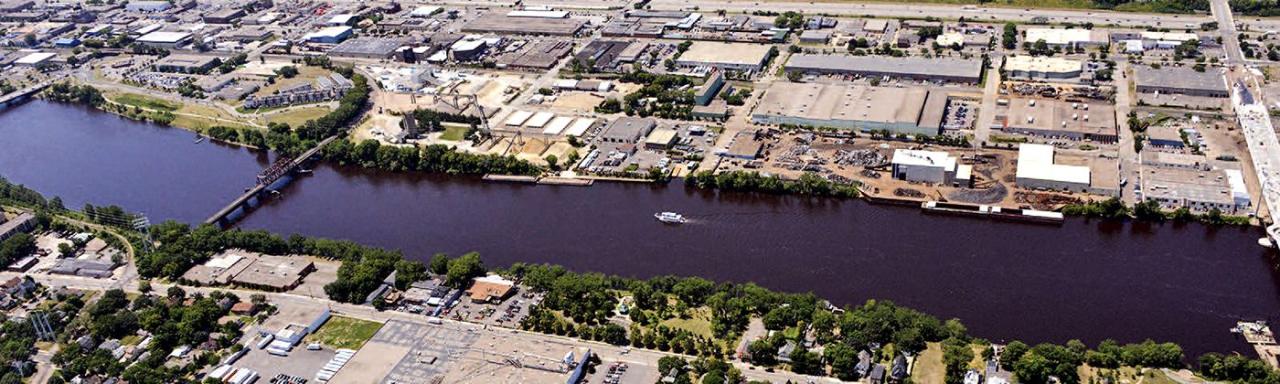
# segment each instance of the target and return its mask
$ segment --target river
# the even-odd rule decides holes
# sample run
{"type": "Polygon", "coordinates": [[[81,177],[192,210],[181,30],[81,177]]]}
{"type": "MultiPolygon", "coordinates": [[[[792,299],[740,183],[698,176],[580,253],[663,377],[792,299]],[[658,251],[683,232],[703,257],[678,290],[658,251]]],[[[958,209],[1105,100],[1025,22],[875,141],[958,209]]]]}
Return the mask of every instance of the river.
{"type": "MultiPolygon", "coordinates": [[[[989,339],[1062,342],[1076,337],[1092,345],[1102,339],[1176,341],[1193,357],[1206,351],[1253,351],[1227,331],[1239,319],[1269,319],[1280,313],[1280,292],[1271,254],[1256,245],[1261,229],[1121,223],[1071,219],[1061,226],[1034,225],[921,214],[917,208],[870,205],[859,201],[709,192],[684,188],[679,181],[666,186],[602,183],[586,188],[487,183],[472,178],[390,173],[320,164],[310,176],[302,177],[238,224],[244,228],[345,239],[404,251],[408,257],[425,261],[432,253],[479,251],[488,265],[546,261],[578,270],[643,277],[661,274],[697,275],[716,280],[751,282],[786,291],[812,291],[839,304],[860,303],[870,298],[887,299],[945,318],[960,317],[975,335],[989,339]],[[684,213],[693,223],[681,226],[660,225],[650,215],[664,209],[684,213]]],[[[141,123],[78,107],[37,100],[0,113],[0,175],[47,194],[61,196],[69,207],[113,203],[146,213],[153,222],[169,219],[198,223],[242,192],[269,160],[265,154],[209,142],[194,144],[191,132],[141,123]]]]}

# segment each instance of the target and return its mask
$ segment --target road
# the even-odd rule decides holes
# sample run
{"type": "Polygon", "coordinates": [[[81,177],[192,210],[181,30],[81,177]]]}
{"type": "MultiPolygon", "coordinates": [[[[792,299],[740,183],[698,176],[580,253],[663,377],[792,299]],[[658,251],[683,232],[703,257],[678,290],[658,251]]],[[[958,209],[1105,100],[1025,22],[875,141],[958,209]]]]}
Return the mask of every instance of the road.
{"type": "Polygon", "coordinates": [[[1227,55],[1225,65],[1229,66],[1245,63],[1245,59],[1241,50],[1235,23],[1235,19],[1231,12],[1228,0],[1212,0],[1210,4],[1214,19],[1218,22],[1218,26],[1222,39],[1223,47],[1227,55]]]}
{"type": "Polygon", "coordinates": [[[1000,57],[992,57],[990,66],[987,71],[981,104],[978,111],[978,117],[974,127],[974,136],[973,145],[979,148],[990,140],[991,128],[995,120],[997,101],[999,94],[999,87],[1002,81],[999,69],[1000,65],[996,63],[1003,59],[1000,57]]]}
{"type": "MultiPolygon", "coordinates": [[[[1118,151],[1120,168],[1120,176],[1122,181],[1126,180],[1136,186],[1141,185],[1140,174],[1140,154],[1136,149],[1134,144],[1136,137],[1129,127],[1127,117],[1134,103],[1133,96],[1130,91],[1128,75],[1129,69],[1129,64],[1127,60],[1117,60],[1117,68],[1113,71],[1114,83],[1118,85],[1116,89],[1115,110],[1116,120],[1119,133],[1118,151]]],[[[1121,186],[1121,197],[1124,202],[1131,205],[1139,201],[1137,194],[1126,184],[1121,186]]]]}
{"type": "Polygon", "coordinates": [[[1173,28],[1183,28],[1188,24],[1198,25],[1213,20],[1207,15],[1147,14],[1091,10],[1035,9],[980,6],[969,9],[953,4],[905,4],[889,2],[878,3],[829,2],[729,0],[651,0],[650,7],[655,10],[689,10],[695,8],[704,11],[723,10],[736,13],[750,13],[754,11],[770,11],[774,12],[801,11],[807,14],[818,14],[848,16],[869,16],[885,18],[910,17],[922,18],[929,17],[983,21],[1016,21],[1027,22],[1036,17],[1044,17],[1051,23],[1079,23],[1090,21],[1099,25],[1154,26],[1173,28]]]}

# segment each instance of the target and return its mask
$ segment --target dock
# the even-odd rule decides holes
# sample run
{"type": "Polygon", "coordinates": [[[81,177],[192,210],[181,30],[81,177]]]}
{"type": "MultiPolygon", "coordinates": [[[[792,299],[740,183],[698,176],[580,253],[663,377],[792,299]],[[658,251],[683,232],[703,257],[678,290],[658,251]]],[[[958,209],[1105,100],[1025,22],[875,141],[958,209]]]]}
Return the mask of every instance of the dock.
{"type": "Polygon", "coordinates": [[[528,183],[530,184],[537,183],[539,179],[537,176],[511,175],[487,174],[482,177],[482,180],[487,181],[507,182],[522,183],[528,183]]]}
{"type": "Polygon", "coordinates": [[[561,177],[557,176],[542,177],[536,176],[487,174],[481,178],[485,181],[547,185],[564,186],[590,186],[594,184],[594,180],[587,178],[561,177]]]}
{"type": "Polygon", "coordinates": [[[1274,335],[1269,327],[1265,322],[1259,321],[1239,321],[1236,327],[1231,329],[1231,332],[1241,335],[1247,342],[1253,346],[1260,359],[1265,362],[1274,369],[1280,369],[1280,345],[1277,345],[1274,335]]]}
{"type": "Polygon", "coordinates": [[[590,186],[594,184],[594,180],[590,179],[578,178],[556,177],[546,177],[538,180],[537,184],[548,185],[571,186],[590,186]]]}

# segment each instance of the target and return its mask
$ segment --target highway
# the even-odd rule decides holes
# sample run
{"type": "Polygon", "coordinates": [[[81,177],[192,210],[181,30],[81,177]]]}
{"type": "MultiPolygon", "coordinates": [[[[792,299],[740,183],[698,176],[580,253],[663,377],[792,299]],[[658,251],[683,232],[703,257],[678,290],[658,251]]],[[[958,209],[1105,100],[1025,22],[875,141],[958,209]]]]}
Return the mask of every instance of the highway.
{"type": "Polygon", "coordinates": [[[1049,23],[1075,23],[1092,22],[1098,25],[1145,26],[1151,25],[1170,28],[1185,28],[1187,24],[1193,24],[1197,29],[1201,23],[1213,21],[1208,15],[1147,14],[1093,10],[1037,9],[979,6],[964,7],[954,4],[905,4],[888,2],[880,3],[780,1],[732,0],[651,0],[650,7],[655,10],[690,10],[694,8],[707,12],[721,9],[736,13],[750,13],[754,11],[770,11],[774,12],[799,11],[809,14],[821,14],[860,17],[869,16],[888,18],[902,17],[956,19],[963,17],[967,20],[984,21],[1015,21],[1028,22],[1037,17],[1045,17],[1049,23]]]}

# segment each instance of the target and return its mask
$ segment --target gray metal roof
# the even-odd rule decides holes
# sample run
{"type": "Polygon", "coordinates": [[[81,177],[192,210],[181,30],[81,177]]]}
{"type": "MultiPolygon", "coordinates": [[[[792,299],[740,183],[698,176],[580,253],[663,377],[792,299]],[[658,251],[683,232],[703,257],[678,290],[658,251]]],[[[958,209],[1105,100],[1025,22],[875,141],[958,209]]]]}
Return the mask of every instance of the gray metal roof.
{"type": "Polygon", "coordinates": [[[1200,72],[1184,67],[1165,67],[1158,69],[1154,69],[1148,66],[1134,66],[1135,79],[1138,86],[1160,87],[1199,90],[1208,90],[1226,92],[1227,87],[1222,75],[1216,68],[1209,68],[1204,72],[1200,72]]]}
{"type": "Polygon", "coordinates": [[[840,71],[854,73],[886,73],[917,76],[944,77],[964,77],[978,79],[982,64],[980,60],[971,60],[947,58],[891,57],[877,56],[828,55],[798,54],[792,56],[785,68],[791,70],[807,70],[840,71]]]}

